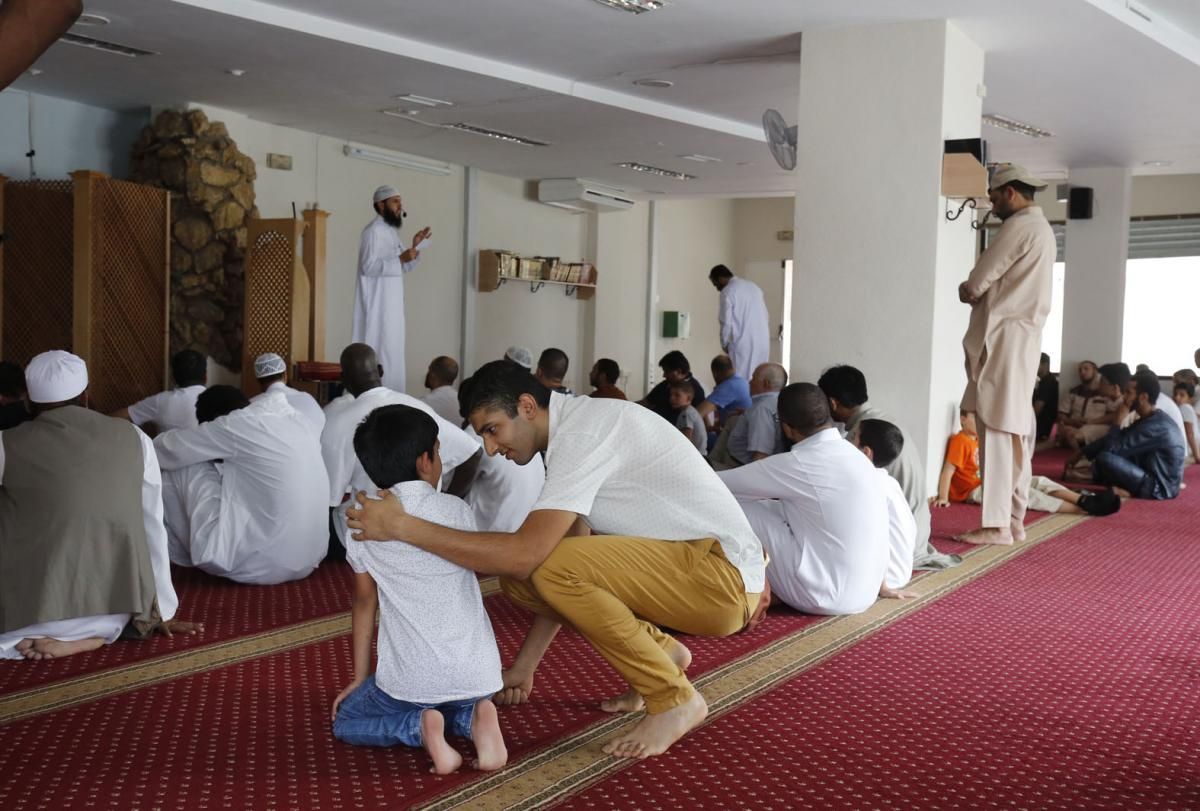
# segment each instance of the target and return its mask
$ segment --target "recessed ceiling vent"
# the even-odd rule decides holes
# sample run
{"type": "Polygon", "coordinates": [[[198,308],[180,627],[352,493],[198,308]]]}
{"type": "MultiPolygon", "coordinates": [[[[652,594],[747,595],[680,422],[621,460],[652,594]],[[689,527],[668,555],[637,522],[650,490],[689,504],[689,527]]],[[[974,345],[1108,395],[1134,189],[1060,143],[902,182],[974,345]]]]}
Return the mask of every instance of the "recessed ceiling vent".
{"type": "Polygon", "coordinates": [[[157,55],[157,52],[150,51],[71,33],[66,33],[61,36],[59,41],[65,43],[88,48],[126,57],[132,58],[157,55]]]}

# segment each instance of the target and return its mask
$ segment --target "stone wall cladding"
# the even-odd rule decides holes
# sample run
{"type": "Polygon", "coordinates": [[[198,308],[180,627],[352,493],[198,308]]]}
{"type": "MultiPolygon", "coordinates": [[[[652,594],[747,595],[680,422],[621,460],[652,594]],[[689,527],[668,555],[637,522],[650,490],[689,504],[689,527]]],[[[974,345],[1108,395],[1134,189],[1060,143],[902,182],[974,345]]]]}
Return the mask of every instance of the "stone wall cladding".
{"type": "Polygon", "coordinates": [[[244,268],[248,218],[257,217],[254,187],[256,168],[253,160],[239,151],[223,123],[209,121],[203,111],[163,111],[143,130],[132,151],[132,181],[169,189],[172,197],[171,288],[170,321],[172,353],[189,348],[201,351],[229,369],[240,370],[241,363],[244,268]]]}

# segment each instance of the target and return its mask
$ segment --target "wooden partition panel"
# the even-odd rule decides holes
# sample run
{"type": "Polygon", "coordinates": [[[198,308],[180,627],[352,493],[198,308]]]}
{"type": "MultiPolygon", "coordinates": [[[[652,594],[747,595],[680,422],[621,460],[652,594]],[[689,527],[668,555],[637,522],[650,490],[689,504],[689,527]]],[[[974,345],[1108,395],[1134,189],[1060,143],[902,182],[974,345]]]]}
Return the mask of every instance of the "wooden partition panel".
{"type": "Polygon", "coordinates": [[[254,373],[254,360],[260,353],[271,352],[280,354],[290,370],[297,361],[308,360],[310,289],[307,272],[299,258],[298,249],[304,222],[296,219],[258,219],[249,221],[245,273],[242,367],[243,388],[249,395],[258,391],[254,373]]]}
{"type": "Polygon", "coordinates": [[[0,358],[24,365],[37,354],[52,349],[73,349],[73,232],[74,214],[71,182],[66,180],[46,181],[22,181],[4,180],[0,189],[3,201],[0,229],[5,238],[0,244],[2,280],[0,290],[0,358]]]}

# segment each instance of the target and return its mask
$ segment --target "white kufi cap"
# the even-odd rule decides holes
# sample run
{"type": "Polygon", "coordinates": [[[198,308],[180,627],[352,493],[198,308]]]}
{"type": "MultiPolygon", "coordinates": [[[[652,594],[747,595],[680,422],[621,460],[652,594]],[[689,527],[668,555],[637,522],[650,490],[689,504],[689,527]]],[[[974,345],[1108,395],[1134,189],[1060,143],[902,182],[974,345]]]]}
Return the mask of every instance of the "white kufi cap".
{"type": "Polygon", "coordinates": [[[38,355],[31,360],[25,370],[26,384],[30,402],[43,404],[64,402],[74,399],[84,392],[88,386],[88,375],[86,363],[76,355],[62,350],[51,350],[38,355]]]}
{"type": "Polygon", "coordinates": [[[532,354],[530,350],[524,347],[518,346],[511,346],[506,350],[504,358],[517,364],[528,370],[532,370],[533,360],[532,354]]]}
{"type": "Polygon", "coordinates": [[[383,185],[376,189],[373,196],[373,202],[376,203],[383,201],[392,197],[396,197],[400,196],[400,192],[390,185],[383,185]]]}
{"type": "Polygon", "coordinates": [[[286,365],[283,359],[277,353],[264,353],[257,357],[254,364],[255,376],[259,379],[285,373],[286,371],[286,365]]]}

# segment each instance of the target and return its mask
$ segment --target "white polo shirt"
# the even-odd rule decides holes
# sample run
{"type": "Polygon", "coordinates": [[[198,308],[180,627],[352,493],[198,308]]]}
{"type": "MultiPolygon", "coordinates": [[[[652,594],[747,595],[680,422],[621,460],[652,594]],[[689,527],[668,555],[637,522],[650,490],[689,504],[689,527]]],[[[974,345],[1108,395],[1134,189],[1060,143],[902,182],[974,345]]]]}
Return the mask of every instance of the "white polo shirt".
{"type": "Polygon", "coordinates": [[[730,492],[682,433],[651,410],[630,402],[586,397],[574,398],[552,392],[549,407],[549,435],[545,457],[546,481],[534,509],[558,510],[578,513],[597,533],[677,541],[716,538],[728,560],[741,573],[746,593],[761,593],[766,578],[762,546],[730,492]]]}

